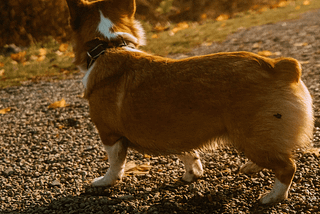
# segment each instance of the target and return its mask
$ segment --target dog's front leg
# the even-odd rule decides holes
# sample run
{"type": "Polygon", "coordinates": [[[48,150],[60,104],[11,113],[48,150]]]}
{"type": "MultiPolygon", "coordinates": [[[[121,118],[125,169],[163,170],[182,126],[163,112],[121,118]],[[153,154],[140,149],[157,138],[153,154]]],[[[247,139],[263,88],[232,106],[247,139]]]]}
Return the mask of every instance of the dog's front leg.
{"type": "Polygon", "coordinates": [[[110,165],[109,169],[108,170],[105,175],[94,179],[92,183],[92,186],[110,186],[115,184],[116,182],[121,180],[122,176],[124,173],[124,169],[126,160],[127,148],[127,144],[124,139],[120,139],[120,140],[116,142],[113,146],[108,146],[104,145],[104,147],[107,152],[108,158],[110,165]]]}
{"type": "Polygon", "coordinates": [[[203,175],[203,170],[199,155],[197,151],[191,151],[193,152],[186,153],[182,155],[178,155],[178,156],[184,163],[186,172],[185,173],[182,178],[182,180],[189,182],[191,182],[195,180],[203,175]]]}

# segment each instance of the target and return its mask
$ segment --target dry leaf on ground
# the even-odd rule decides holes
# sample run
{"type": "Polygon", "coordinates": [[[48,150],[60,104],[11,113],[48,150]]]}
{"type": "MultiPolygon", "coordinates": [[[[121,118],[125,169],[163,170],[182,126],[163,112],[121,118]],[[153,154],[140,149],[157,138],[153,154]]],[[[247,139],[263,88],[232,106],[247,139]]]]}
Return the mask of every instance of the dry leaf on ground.
{"type": "Polygon", "coordinates": [[[0,67],[4,67],[4,63],[0,62],[0,67]]]}
{"type": "Polygon", "coordinates": [[[135,161],[129,161],[131,162],[127,162],[125,168],[125,174],[127,174],[127,175],[132,173],[135,174],[148,174],[149,171],[152,166],[151,167],[148,162],[148,164],[137,165],[133,162],[135,161]]]}
{"type": "Polygon", "coordinates": [[[307,46],[309,44],[305,42],[303,43],[295,43],[294,46],[299,47],[303,46],[307,46]]]}
{"type": "Polygon", "coordinates": [[[49,105],[48,108],[54,108],[52,109],[66,107],[67,106],[66,102],[64,98],[63,98],[59,101],[57,101],[49,105]]]}
{"type": "Polygon", "coordinates": [[[12,60],[14,60],[16,62],[24,62],[25,60],[26,51],[24,51],[22,52],[10,54],[12,55],[10,56],[12,60]]]}
{"type": "Polygon", "coordinates": [[[308,64],[310,62],[308,61],[299,61],[300,64],[308,64]]]}
{"type": "Polygon", "coordinates": [[[263,51],[258,52],[258,55],[268,57],[273,55],[273,53],[271,51],[265,50],[263,51]]]}
{"type": "Polygon", "coordinates": [[[303,5],[308,6],[306,5],[310,5],[310,1],[309,0],[305,0],[303,3],[303,5]]]}
{"type": "Polygon", "coordinates": [[[207,19],[207,15],[208,14],[204,13],[200,16],[201,20],[206,20],[207,19]]]}
{"type": "Polygon", "coordinates": [[[39,55],[39,56],[36,60],[37,62],[41,62],[45,60],[46,56],[47,55],[39,55]]]}
{"type": "Polygon", "coordinates": [[[176,27],[174,27],[171,31],[171,33],[175,34],[176,33],[181,30],[189,28],[189,26],[187,22],[181,22],[177,24],[176,27]]]}
{"type": "Polygon", "coordinates": [[[39,51],[39,56],[45,56],[47,54],[47,50],[44,48],[40,48],[39,51]]]}
{"type": "Polygon", "coordinates": [[[153,31],[162,32],[160,31],[165,31],[169,30],[170,24],[168,23],[165,25],[157,24],[153,29],[155,30],[153,31]]]}
{"type": "Polygon", "coordinates": [[[219,15],[216,19],[216,21],[222,21],[227,20],[231,17],[230,16],[226,14],[223,14],[219,15]]]}
{"type": "Polygon", "coordinates": [[[154,34],[150,37],[153,39],[159,38],[159,35],[158,34],[154,34]]]}
{"type": "Polygon", "coordinates": [[[64,52],[66,52],[69,46],[69,44],[65,43],[61,44],[59,47],[59,51],[64,52]]]}
{"type": "Polygon", "coordinates": [[[71,58],[74,58],[75,56],[74,52],[66,52],[64,55],[71,58]]]}
{"type": "Polygon", "coordinates": [[[286,7],[289,3],[289,1],[280,1],[277,5],[277,7],[286,7]]]}
{"type": "Polygon", "coordinates": [[[147,154],[144,154],[144,158],[151,158],[151,156],[147,154]]]}
{"type": "Polygon", "coordinates": [[[3,76],[5,71],[6,70],[2,69],[0,71],[0,76],[3,76]]]}
{"type": "Polygon", "coordinates": [[[7,108],[5,108],[0,110],[0,114],[5,114],[10,111],[11,111],[11,108],[9,107],[7,108]]]}

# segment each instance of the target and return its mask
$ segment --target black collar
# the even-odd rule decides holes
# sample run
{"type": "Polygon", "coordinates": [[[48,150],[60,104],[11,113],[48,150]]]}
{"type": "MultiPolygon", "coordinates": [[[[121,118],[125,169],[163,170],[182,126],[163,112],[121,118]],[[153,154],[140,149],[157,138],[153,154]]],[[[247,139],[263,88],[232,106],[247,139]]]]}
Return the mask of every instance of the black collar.
{"type": "Polygon", "coordinates": [[[117,39],[109,41],[102,40],[98,38],[95,39],[87,42],[86,45],[89,50],[88,52],[87,50],[87,69],[89,69],[96,60],[101,54],[105,53],[106,49],[111,48],[117,47],[121,47],[128,46],[124,39],[122,37],[118,37],[117,39]]]}

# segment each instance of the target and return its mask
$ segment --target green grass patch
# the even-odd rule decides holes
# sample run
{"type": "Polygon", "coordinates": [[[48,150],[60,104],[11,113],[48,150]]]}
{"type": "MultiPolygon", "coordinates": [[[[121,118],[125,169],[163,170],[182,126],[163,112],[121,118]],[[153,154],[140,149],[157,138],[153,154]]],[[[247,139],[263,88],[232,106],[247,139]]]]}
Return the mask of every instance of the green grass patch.
{"type": "Polygon", "coordinates": [[[148,52],[164,56],[171,54],[191,52],[191,49],[204,43],[219,42],[225,40],[227,35],[236,32],[240,28],[249,28],[255,26],[278,22],[280,21],[296,19],[304,12],[320,8],[320,0],[311,0],[309,5],[304,5],[305,1],[297,0],[296,1],[292,1],[285,7],[281,7],[273,9],[267,9],[265,12],[249,11],[237,14],[234,18],[222,21],[208,20],[202,23],[189,23],[189,28],[179,31],[173,35],[169,32],[175,27],[173,23],[168,31],[158,32],[153,32],[151,26],[147,24],[144,24],[147,34],[147,45],[141,49],[143,49],[148,52]],[[151,38],[156,35],[158,38],[151,38]]]}

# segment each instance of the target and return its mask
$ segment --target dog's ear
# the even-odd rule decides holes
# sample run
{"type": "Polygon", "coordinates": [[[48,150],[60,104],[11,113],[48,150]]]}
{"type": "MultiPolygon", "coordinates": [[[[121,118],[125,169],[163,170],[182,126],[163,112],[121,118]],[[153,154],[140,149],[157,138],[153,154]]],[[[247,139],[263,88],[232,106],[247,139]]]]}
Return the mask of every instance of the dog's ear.
{"type": "Polygon", "coordinates": [[[82,0],[66,0],[68,5],[70,16],[70,24],[73,30],[75,30],[79,28],[81,23],[81,14],[84,7],[84,4],[82,0]]]}
{"type": "Polygon", "coordinates": [[[131,18],[132,17],[133,17],[136,11],[136,1],[134,0],[115,0],[115,2],[118,6],[119,7],[120,5],[120,9],[127,15],[131,18]]]}

